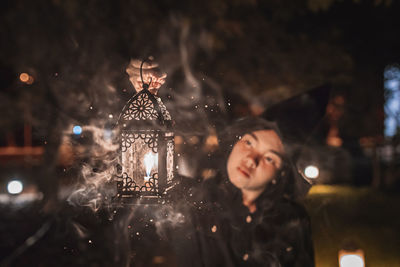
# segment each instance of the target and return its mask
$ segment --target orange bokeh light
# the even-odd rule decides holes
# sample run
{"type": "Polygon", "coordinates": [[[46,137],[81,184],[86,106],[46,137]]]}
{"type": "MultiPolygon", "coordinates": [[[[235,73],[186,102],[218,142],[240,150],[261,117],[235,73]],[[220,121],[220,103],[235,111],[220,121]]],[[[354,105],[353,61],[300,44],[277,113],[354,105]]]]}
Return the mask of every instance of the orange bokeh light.
{"type": "Polygon", "coordinates": [[[26,73],[21,73],[19,77],[20,81],[29,85],[33,84],[34,80],[33,76],[30,75],[26,73]]]}
{"type": "Polygon", "coordinates": [[[29,76],[28,81],[25,83],[29,85],[33,84],[34,80],[35,79],[31,76],[29,76]]]}
{"type": "Polygon", "coordinates": [[[29,77],[31,77],[26,73],[21,73],[19,77],[20,81],[25,83],[29,81],[29,77]]]}

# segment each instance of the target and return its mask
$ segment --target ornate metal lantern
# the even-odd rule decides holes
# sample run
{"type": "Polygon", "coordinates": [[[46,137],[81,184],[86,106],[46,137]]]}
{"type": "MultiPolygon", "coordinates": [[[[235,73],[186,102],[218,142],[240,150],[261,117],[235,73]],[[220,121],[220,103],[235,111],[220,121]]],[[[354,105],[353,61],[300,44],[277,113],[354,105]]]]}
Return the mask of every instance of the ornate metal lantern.
{"type": "Polygon", "coordinates": [[[150,92],[149,85],[144,83],[142,78],[143,85],[143,89],[134,95],[127,103],[123,109],[119,119],[118,124],[121,130],[120,163],[118,170],[117,183],[117,198],[124,203],[134,203],[139,199],[139,203],[158,203],[162,201],[168,190],[172,185],[175,167],[174,160],[174,134],[172,131],[172,122],[171,117],[160,97],[150,92]]]}

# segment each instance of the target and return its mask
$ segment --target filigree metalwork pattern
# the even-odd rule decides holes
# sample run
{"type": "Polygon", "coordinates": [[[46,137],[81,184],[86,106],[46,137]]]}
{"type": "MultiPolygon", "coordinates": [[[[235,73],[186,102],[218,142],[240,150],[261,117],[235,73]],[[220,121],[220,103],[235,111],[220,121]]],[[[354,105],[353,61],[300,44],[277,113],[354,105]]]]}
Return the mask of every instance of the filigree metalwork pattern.
{"type": "Polygon", "coordinates": [[[172,120],[171,116],[166,107],[162,101],[160,97],[156,97],[157,101],[159,106],[164,119],[165,120],[172,120]]]}
{"type": "Polygon", "coordinates": [[[157,193],[158,191],[158,174],[154,173],[152,177],[147,181],[145,182],[143,186],[139,186],[125,171],[121,176],[117,176],[119,181],[118,181],[117,185],[118,193],[126,195],[127,194],[137,192],[152,192],[157,193]]]}
{"type": "Polygon", "coordinates": [[[122,117],[123,117],[124,120],[156,120],[158,116],[157,110],[155,108],[153,102],[148,98],[150,97],[146,94],[143,93],[138,95],[136,99],[130,103],[128,107],[122,117]]]}
{"type": "Polygon", "coordinates": [[[158,144],[157,139],[158,141],[158,133],[150,132],[152,133],[131,133],[123,132],[121,135],[121,148],[122,152],[126,152],[127,148],[131,147],[131,146],[136,140],[140,138],[141,139],[147,144],[149,148],[151,148],[154,153],[157,153],[157,148],[158,144]]]}

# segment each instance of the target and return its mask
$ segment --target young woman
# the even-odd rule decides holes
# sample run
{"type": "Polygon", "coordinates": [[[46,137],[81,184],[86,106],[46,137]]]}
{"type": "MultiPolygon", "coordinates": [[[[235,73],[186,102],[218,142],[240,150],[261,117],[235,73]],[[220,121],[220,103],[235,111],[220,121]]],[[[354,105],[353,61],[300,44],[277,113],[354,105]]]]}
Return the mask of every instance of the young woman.
{"type": "MultiPolygon", "coordinates": [[[[174,213],[182,215],[180,222],[172,227],[168,238],[175,252],[176,261],[179,266],[298,266],[313,267],[314,263],[309,218],[303,207],[296,202],[301,192],[302,178],[298,175],[290,161],[281,136],[275,124],[259,118],[246,118],[237,122],[221,136],[221,149],[226,153],[222,161],[221,174],[217,177],[205,181],[198,187],[183,179],[172,195],[180,197],[172,200],[174,213]]],[[[155,63],[149,63],[142,66],[145,82],[153,81],[149,88],[158,88],[165,82],[166,74],[160,74],[155,63]]],[[[140,91],[139,61],[132,60],[127,69],[131,82],[140,91]]]]}
{"type": "Polygon", "coordinates": [[[296,202],[300,191],[298,187],[302,178],[297,176],[289,160],[281,137],[275,124],[258,118],[247,118],[239,121],[230,128],[223,137],[227,155],[226,168],[219,177],[206,180],[197,190],[188,190],[189,216],[185,227],[181,227],[179,232],[175,233],[173,242],[176,249],[177,259],[179,266],[305,266],[310,267],[314,266],[314,260],[309,218],[303,207],[296,202]]]}

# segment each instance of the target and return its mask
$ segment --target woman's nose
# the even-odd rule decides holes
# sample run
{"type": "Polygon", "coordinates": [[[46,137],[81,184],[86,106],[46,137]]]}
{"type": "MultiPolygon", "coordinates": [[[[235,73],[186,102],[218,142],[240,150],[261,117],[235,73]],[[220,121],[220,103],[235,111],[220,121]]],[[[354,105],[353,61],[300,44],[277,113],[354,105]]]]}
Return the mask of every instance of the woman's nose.
{"type": "Polygon", "coordinates": [[[257,156],[252,153],[247,155],[246,154],[245,161],[246,167],[250,168],[254,168],[257,167],[258,163],[258,161],[259,161],[257,156]]]}

